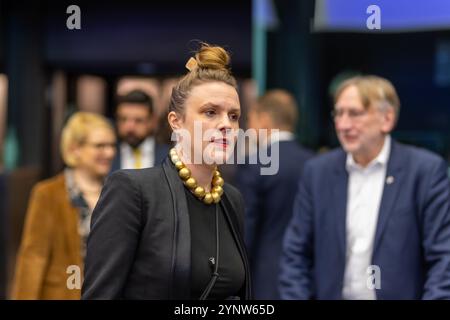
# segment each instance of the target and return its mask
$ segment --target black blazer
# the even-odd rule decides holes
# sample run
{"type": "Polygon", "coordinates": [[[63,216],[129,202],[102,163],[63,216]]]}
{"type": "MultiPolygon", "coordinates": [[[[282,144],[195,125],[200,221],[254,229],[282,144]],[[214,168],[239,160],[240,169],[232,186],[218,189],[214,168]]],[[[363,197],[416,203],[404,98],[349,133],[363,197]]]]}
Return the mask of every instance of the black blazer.
{"type": "MultiPolygon", "coordinates": [[[[91,231],[88,240],[82,291],[82,299],[190,299],[190,283],[191,251],[190,231],[188,210],[184,187],[175,167],[167,157],[161,166],[137,170],[120,170],[109,176],[92,216],[91,231]]],[[[238,190],[225,183],[223,196],[220,204],[224,211],[244,263],[246,278],[245,284],[239,295],[241,299],[249,299],[251,294],[249,267],[242,234],[243,230],[244,203],[238,190]]]]}

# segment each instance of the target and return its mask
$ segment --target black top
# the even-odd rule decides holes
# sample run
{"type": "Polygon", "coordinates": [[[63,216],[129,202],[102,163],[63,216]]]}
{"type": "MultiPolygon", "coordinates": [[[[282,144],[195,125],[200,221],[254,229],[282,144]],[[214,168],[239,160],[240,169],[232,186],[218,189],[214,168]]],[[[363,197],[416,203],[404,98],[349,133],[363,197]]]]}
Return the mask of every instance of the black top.
{"type": "MultiPolygon", "coordinates": [[[[188,207],[191,233],[191,299],[198,299],[206,288],[212,276],[213,268],[209,261],[210,256],[216,258],[216,205],[207,205],[195,197],[190,191],[185,188],[188,207]]],[[[219,204],[219,268],[218,272],[219,276],[207,299],[224,299],[231,296],[236,296],[244,284],[245,280],[245,272],[242,258],[239,252],[222,209],[219,204]]]]}

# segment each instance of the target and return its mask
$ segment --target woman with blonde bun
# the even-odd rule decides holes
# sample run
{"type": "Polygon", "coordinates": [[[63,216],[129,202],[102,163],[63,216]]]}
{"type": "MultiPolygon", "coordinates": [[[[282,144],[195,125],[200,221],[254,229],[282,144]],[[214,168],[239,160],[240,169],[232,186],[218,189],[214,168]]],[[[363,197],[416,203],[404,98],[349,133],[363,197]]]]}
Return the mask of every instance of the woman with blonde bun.
{"type": "Polygon", "coordinates": [[[203,43],[199,49],[186,65],[189,71],[173,88],[169,109],[168,122],[177,141],[161,166],[145,169],[117,171],[108,178],[92,218],[91,231],[88,242],[84,284],[82,290],[82,299],[250,299],[249,267],[242,235],[244,208],[242,197],[236,189],[224,181],[217,166],[230,156],[236,142],[236,135],[230,134],[239,128],[240,106],[236,82],[229,69],[230,56],[223,48],[203,43]],[[209,132],[208,139],[194,132],[198,127],[209,132]]]}

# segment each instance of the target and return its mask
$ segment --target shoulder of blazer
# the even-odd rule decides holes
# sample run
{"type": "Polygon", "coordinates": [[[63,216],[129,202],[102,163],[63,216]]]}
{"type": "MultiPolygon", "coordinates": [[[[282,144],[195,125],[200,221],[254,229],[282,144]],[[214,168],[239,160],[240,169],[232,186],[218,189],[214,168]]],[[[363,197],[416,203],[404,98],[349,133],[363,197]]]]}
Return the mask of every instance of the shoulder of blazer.
{"type": "MultiPolygon", "coordinates": [[[[55,227],[60,227],[60,219],[65,217],[65,214],[71,210],[76,210],[70,205],[69,195],[66,187],[64,173],[59,174],[46,180],[39,181],[32,189],[27,206],[26,220],[30,219],[39,221],[40,227],[38,227],[42,230],[55,227]]],[[[24,221],[25,225],[28,222],[24,221]]]]}
{"type": "Polygon", "coordinates": [[[61,173],[55,176],[39,182],[32,188],[32,193],[43,194],[47,194],[52,195],[53,198],[58,197],[65,197],[67,194],[64,174],[61,173]]]}
{"type": "Polygon", "coordinates": [[[137,196],[136,200],[140,199],[140,201],[147,197],[152,197],[157,188],[154,186],[160,186],[165,180],[164,172],[161,166],[150,167],[152,168],[138,169],[120,169],[110,174],[105,182],[105,186],[109,185],[109,186],[114,188],[117,187],[124,192],[132,192],[129,194],[134,194],[137,196]]]}
{"type": "Polygon", "coordinates": [[[332,172],[338,172],[345,171],[346,154],[342,148],[337,148],[330,151],[315,156],[309,159],[305,163],[304,169],[303,171],[304,175],[321,176],[328,175],[332,172]]]}
{"type": "Polygon", "coordinates": [[[434,167],[440,165],[445,160],[437,154],[431,151],[418,147],[410,145],[400,143],[393,139],[392,140],[391,153],[390,157],[395,164],[399,166],[403,166],[406,164],[420,168],[426,169],[434,167]]]}
{"type": "Polygon", "coordinates": [[[152,168],[138,169],[120,169],[110,174],[107,179],[106,183],[110,180],[114,180],[118,179],[121,180],[124,178],[131,183],[135,183],[136,185],[140,185],[146,182],[155,182],[160,178],[163,173],[161,166],[150,167],[152,168]]]}

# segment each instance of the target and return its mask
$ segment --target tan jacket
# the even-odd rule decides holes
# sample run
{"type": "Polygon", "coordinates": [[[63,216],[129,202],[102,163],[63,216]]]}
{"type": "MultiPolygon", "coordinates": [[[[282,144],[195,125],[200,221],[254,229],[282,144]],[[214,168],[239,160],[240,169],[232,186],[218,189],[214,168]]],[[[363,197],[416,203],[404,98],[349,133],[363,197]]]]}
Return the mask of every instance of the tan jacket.
{"type": "Polygon", "coordinates": [[[70,284],[77,284],[76,279],[77,267],[71,267],[71,273],[67,273],[68,266],[78,266],[80,271],[78,275],[82,276],[83,272],[81,253],[81,240],[78,232],[79,214],[77,209],[72,206],[66,187],[64,175],[60,174],[54,177],[39,183],[33,188],[23,230],[22,240],[17,259],[12,294],[12,299],[80,299],[81,289],[69,289],[67,285],[68,279],[70,284]]]}

